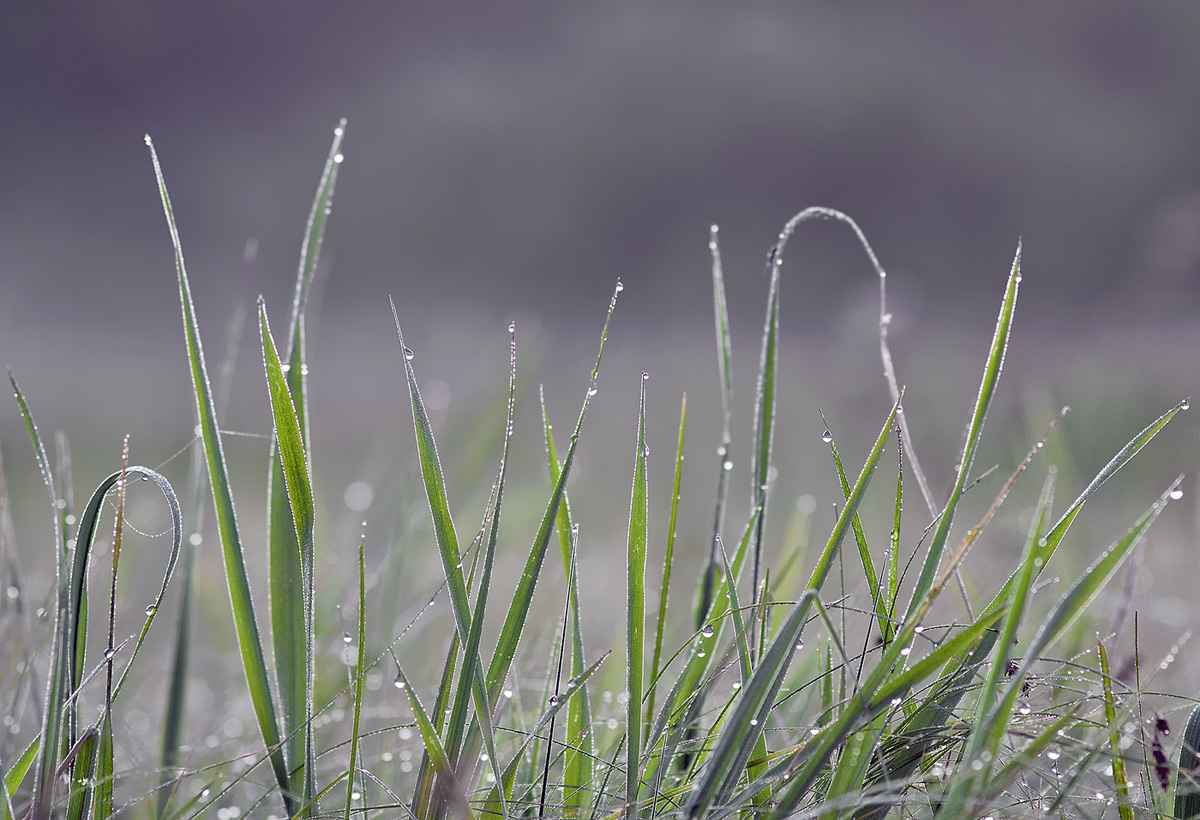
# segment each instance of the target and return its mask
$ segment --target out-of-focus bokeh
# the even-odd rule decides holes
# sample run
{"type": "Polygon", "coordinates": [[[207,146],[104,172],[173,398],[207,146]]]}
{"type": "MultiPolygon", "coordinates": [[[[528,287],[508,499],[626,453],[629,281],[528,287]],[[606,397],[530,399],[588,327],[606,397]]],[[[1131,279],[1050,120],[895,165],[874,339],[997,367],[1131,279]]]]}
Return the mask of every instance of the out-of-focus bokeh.
{"type": "MultiPolygon", "coordinates": [[[[515,520],[514,551],[521,551],[541,501],[536,385],[541,382],[563,439],[581,401],[615,279],[625,282],[577,468],[586,561],[619,574],[641,370],[651,372],[652,494],[666,502],[680,394],[690,396],[688,458],[701,463],[681,508],[681,548],[693,559],[705,550],[719,415],[707,242],[710,224],[719,223],[734,330],[737,468],[729,530],[736,534],[748,499],[748,441],[768,249],[785,220],[806,205],[836,206],[858,220],[888,271],[892,342],[917,445],[937,492],[945,493],[1017,240],[1024,240],[1024,275],[1012,348],[983,459],[1009,471],[1063,403],[1075,408],[1062,427],[1060,508],[1133,433],[1196,388],[1200,290],[1200,6],[1193,3],[890,4],[640,3],[362,4],[261,2],[184,4],[25,4],[0,11],[0,357],[21,383],[44,430],[69,431],[82,494],[117,464],[122,434],[133,433],[134,460],[156,466],[187,444],[193,421],[172,254],[143,135],[153,136],[174,202],[211,368],[232,310],[262,293],[282,334],[305,220],[335,124],[346,116],[345,158],[322,257],[319,315],[310,337],[317,484],[330,502],[329,538],[350,549],[359,515],[392,527],[383,480],[414,456],[389,297],[394,297],[440,430],[469,432],[501,421],[509,320],[516,319],[527,387],[518,426],[529,513],[515,520]]],[[[815,531],[827,530],[838,493],[816,409],[824,408],[853,471],[890,405],[877,356],[878,281],[844,225],[806,224],[791,241],[785,262],[775,518],[780,537],[797,496],[816,499],[815,531]]],[[[1185,414],[1096,501],[1063,576],[1081,567],[1196,459],[1196,422],[1185,414]]],[[[1135,599],[1169,641],[1200,621],[1193,487],[1150,542],[1135,599]]],[[[36,555],[48,528],[17,407],[0,405],[0,429],[23,554],[36,555]]],[[[270,426],[253,321],[245,332],[227,427],[262,436],[270,426]]],[[[482,502],[495,458],[443,440],[452,490],[482,502]]],[[[245,485],[239,508],[250,522],[260,514],[266,445],[249,437],[230,456],[245,485]]],[[[1012,527],[985,544],[1005,567],[1015,561],[1024,520],[1016,509],[1012,527]]],[[[913,539],[927,520],[912,490],[913,539]]],[[[464,532],[477,525],[479,504],[459,513],[464,532]]],[[[1025,499],[1034,497],[1046,464],[1036,462],[1025,499]]],[[[980,513],[1003,476],[978,489],[980,513]]],[[[614,596],[599,587],[587,593],[596,606],[614,596]]],[[[148,501],[146,529],[162,525],[148,501]]]]}

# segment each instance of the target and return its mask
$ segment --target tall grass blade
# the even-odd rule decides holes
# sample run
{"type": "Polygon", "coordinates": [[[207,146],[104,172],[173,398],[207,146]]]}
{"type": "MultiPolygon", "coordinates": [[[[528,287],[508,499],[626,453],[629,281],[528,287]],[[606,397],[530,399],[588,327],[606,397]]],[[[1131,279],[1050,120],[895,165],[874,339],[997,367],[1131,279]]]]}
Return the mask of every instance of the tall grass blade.
{"type": "Polygon", "coordinates": [[[649,728],[653,718],[662,650],[662,643],[665,625],[671,575],[673,565],[677,518],[684,455],[683,451],[687,408],[687,398],[684,394],[682,401],[674,479],[662,580],[660,587],[658,616],[656,629],[653,655],[648,677],[651,683],[647,698],[644,724],[649,728]]]}
{"type": "MultiPolygon", "coordinates": [[[[585,684],[569,702],[567,724],[567,742],[563,771],[563,811],[566,816],[580,816],[589,802],[588,791],[592,786],[595,776],[594,761],[595,753],[594,738],[591,730],[592,710],[589,689],[585,684]]],[[[583,642],[582,617],[579,605],[579,586],[578,573],[571,570],[576,548],[568,495],[564,492],[556,520],[569,595],[571,624],[571,677],[576,680],[585,672],[586,664],[583,642]]],[[[543,393],[541,400],[544,434],[552,486],[557,483],[561,470],[543,393]]]]}
{"type": "MultiPolygon", "coordinates": [[[[287,608],[292,621],[289,632],[306,636],[304,642],[287,644],[286,651],[292,654],[277,670],[282,684],[284,672],[292,676],[287,685],[289,690],[304,691],[304,712],[291,717],[301,738],[302,758],[290,761],[291,771],[299,773],[302,803],[308,805],[315,802],[315,755],[312,734],[314,670],[313,599],[314,539],[314,506],[306,444],[291,392],[287,383],[270,330],[265,302],[260,297],[258,305],[260,335],[274,422],[274,433],[296,539],[301,576],[299,590],[300,605],[287,608]]],[[[295,601],[297,587],[289,590],[290,600],[295,601]]],[[[279,615],[279,609],[273,606],[273,615],[279,615]]],[[[273,629],[280,623],[273,620],[273,629]]]]}
{"type": "MultiPolygon", "coordinates": [[[[305,660],[312,652],[305,604],[312,598],[311,584],[304,581],[310,573],[311,555],[297,539],[297,526],[292,520],[278,442],[273,435],[268,464],[268,500],[267,513],[271,634],[287,759],[293,772],[310,761],[306,743],[311,707],[308,681],[312,672],[305,660]],[[296,596],[299,589],[306,589],[305,595],[296,596]]],[[[303,442],[309,443],[309,421],[307,411],[307,367],[304,342],[305,316],[342,156],[340,151],[345,125],[344,119],[337,126],[307,222],[294,289],[283,371],[303,442]]],[[[305,802],[313,797],[307,792],[305,802]]]]}
{"type": "MultiPolygon", "coordinates": [[[[67,637],[72,615],[67,609],[69,599],[66,590],[68,579],[66,547],[58,513],[58,499],[46,451],[23,394],[10,371],[9,380],[20,409],[50,501],[55,538],[55,584],[52,602],[54,614],[50,667],[40,735],[43,740],[39,747],[29,820],[49,820],[53,797],[54,775],[63,742],[63,726],[62,717],[69,689],[73,687],[74,678],[72,645],[67,637]]],[[[68,725],[74,727],[73,713],[68,725]]]]}
{"type": "MultiPolygon", "coordinates": [[[[204,528],[205,505],[203,501],[207,488],[203,441],[197,437],[190,449],[187,491],[188,518],[192,523],[192,535],[184,542],[181,556],[180,601],[177,619],[164,715],[161,754],[160,792],[158,804],[158,820],[164,820],[174,792],[170,785],[175,777],[186,711],[186,697],[191,635],[191,605],[195,559],[204,528]]],[[[233,370],[245,320],[245,302],[238,301],[228,324],[225,345],[217,383],[215,401],[219,422],[227,405],[232,383],[233,370]]]]}
{"type": "Polygon", "coordinates": [[[408,696],[426,751],[430,755],[436,778],[435,789],[441,801],[450,805],[458,817],[467,818],[473,817],[462,786],[458,781],[435,728],[408,679],[401,668],[398,672],[398,680],[408,696]]]}
{"type": "Polygon", "coordinates": [[[718,238],[718,226],[712,225],[709,248],[712,256],[713,307],[718,356],[718,370],[722,408],[722,428],[721,441],[717,449],[717,486],[714,505],[712,532],[710,538],[708,564],[701,580],[696,611],[695,628],[700,629],[708,614],[719,577],[718,548],[717,540],[723,531],[729,481],[732,465],[730,450],[732,439],[732,369],[729,319],[718,238]]]}
{"type": "Polygon", "coordinates": [[[646,386],[647,374],[643,372],[640,390],[637,442],[628,533],[627,564],[627,589],[626,740],[626,793],[625,814],[626,820],[636,820],[638,813],[638,796],[640,781],[642,734],[641,718],[644,666],[645,584],[647,533],[647,449],[645,432],[646,386]]]}
{"type": "Polygon", "coordinates": [[[968,479],[982,434],[984,423],[1002,371],[1020,283],[1021,247],[1019,243],[1006,287],[984,373],[958,467],[955,482],[932,539],[905,616],[906,620],[913,615],[932,585],[939,566],[942,553],[949,536],[957,505],[968,479]]]}
{"type": "Polygon", "coordinates": [[[1134,816],[1129,793],[1129,784],[1123,752],[1121,748],[1122,726],[1118,718],[1107,654],[1102,641],[1097,647],[1101,668],[1104,697],[1104,714],[1109,733],[1109,749],[1111,757],[1111,767],[1113,780],[1118,802],[1118,813],[1121,820],[1133,820],[1134,816]]]}
{"type": "Polygon", "coordinates": [[[285,806],[289,814],[294,814],[297,808],[284,755],[262,644],[256,620],[215,408],[174,215],[158,158],[149,136],[146,137],[175,255],[185,336],[194,391],[220,535],[226,576],[241,658],[256,717],[285,806]]]}
{"type": "Polygon", "coordinates": [[[765,524],[768,482],[775,416],[775,384],[777,357],[779,314],[779,264],[776,260],[771,266],[771,274],[763,336],[755,403],[754,444],[751,468],[752,482],[751,506],[762,510],[757,522],[752,551],[752,587],[750,603],[754,606],[758,605],[759,584],[762,568],[763,537],[765,524]]]}
{"type": "Polygon", "coordinates": [[[805,593],[789,613],[746,686],[742,687],[739,699],[725,725],[685,810],[686,818],[703,816],[713,804],[722,804],[732,793],[743,773],[775,702],[800,639],[812,603],[825,581],[881,456],[884,446],[895,422],[897,403],[892,409],[879,434],[811,577],[805,593]]]}
{"type": "MultiPolygon", "coordinates": [[[[561,469],[540,523],[498,638],[486,676],[486,695],[489,706],[494,708],[516,655],[516,649],[527,618],[533,594],[557,520],[559,506],[562,501],[585,415],[592,396],[597,392],[597,379],[611,317],[623,285],[618,281],[608,307],[596,361],[591,374],[591,379],[561,469]]],[[[477,726],[473,726],[469,734],[464,754],[467,758],[478,754],[480,740],[477,726]]]]}

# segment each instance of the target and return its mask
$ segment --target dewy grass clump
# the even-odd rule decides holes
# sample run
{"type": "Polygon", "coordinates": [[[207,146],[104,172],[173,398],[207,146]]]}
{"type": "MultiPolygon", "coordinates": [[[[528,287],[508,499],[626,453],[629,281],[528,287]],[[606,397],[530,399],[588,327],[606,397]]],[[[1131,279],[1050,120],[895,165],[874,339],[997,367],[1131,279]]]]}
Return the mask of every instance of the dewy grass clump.
{"type": "Polygon", "coordinates": [[[1069,586],[1040,623],[1029,619],[1029,594],[1089,497],[1188,404],[1173,406],[1125,445],[1066,509],[1054,513],[1055,472],[1049,468],[1012,573],[987,602],[968,602],[966,623],[932,621],[930,608],[967,567],[967,552],[1037,456],[1037,441],[979,521],[957,521],[1003,366],[1021,279],[1020,248],[1008,274],[992,341],[949,497],[936,499],[914,453],[887,339],[885,274],[857,225],[840,212],[810,208],[788,222],[767,258],[770,276],[749,458],[754,504],[747,520],[726,527],[726,497],[733,465],[730,334],[716,228],[710,243],[722,417],[708,565],[700,572],[691,607],[667,607],[680,494],[713,477],[683,475],[687,401],[681,412],[664,561],[648,538],[647,380],[643,377],[630,463],[624,644],[611,649],[586,646],[579,602],[579,534],[566,491],[600,367],[608,322],[571,437],[556,443],[543,404],[544,451],[551,481],[540,522],[515,589],[495,588],[516,394],[516,342],[513,334],[506,425],[497,473],[478,534],[465,544],[454,522],[435,437],[395,305],[398,371],[407,383],[422,482],[439,560],[453,625],[438,659],[410,652],[406,625],[371,619],[379,588],[370,589],[359,544],[356,624],[344,625],[344,668],[331,679],[314,591],[315,554],[328,549],[313,488],[304,340],[307,299],[342,157],[339,125],[313,204],[285,336],[274,336],[265,303],[258,302],[259,335],[274,426],[267,493],[269,607],[256,609],[234,505],[219,419],[229,373],[214,387],[202,347],[178,232],[157,155],[151,154],[174,251],[198,433],[184,503],[158,472],[126,464],[101,483],[77,520],[72,510],[65,438],[53,469],[25,399],[12,382],[51,502],[57,571],[43,619],[23,607],[29,593],[14,573],[1,630],[8,651],[0,684],[8,728],[0,752],[4,817],[417,817],[725,818],[841,817],[1196,816],[1198,717],[1189,723],[1179,748],[1162,719],[1144,714],[1139,681],[1131,690],[1110,674],[1106,644],[1097,642],[1068,666],[1046,659],[1178,492],[1177,480],[1069,586]],[[817,217],[837,219],[853,229],[880,277],[880,351],[892,399],[863,467],[848,474],[829,430],[824,436],[840,478],[838,518],[801,585],[786,580],[799,548],[767,539],[778,370],[779,287],[785,247],[799,223],[817,217]],[[201,716],[188,700],[194,564],[211,490],[241,671],[256,727],[226,744],[186,748],[187,725],[201,716]],[[114,601],[92,600],[93,590],[116,585],[125,493],[134,474],[156,481],[171,509],[173,547],[160,590],[133,640],[117,642],[114,601]],[[151,736],[124,736],[112,710],[134,665],[166,669],[164,715],[151,736]],[[534,593],[554,545],[567,588],[560,628],[546,633],[528,624],[534,593]],[[179,608],[169,656],[152,660],[139,653],[179,565],[179,608]],[[118,493],[109,584],[87,581],[101,515],[110,490],[118,493]],[[882,494],[894,511],[889,533],[871,535],[857,513],[868,492],[882,494]],[[87,656],[88,615],[109,610],[107,647],[99,659],[87,656]],[[914,483],[928,513],[902,529],[902,496],[914,483]],[[846,575],[860,567],[867,596],[857,606],[846,595],[846,575]],[[436,687],[413,685],[409,669],[440,669],[436,687]],[[157,747],[157,763],[130,762],[129,748],[157,747]],[[530,656],[553,659],[545,674],[527,668],[530,656]],[[624,680],[622,692],[601,692],[600,680],[624,680]],[[483,640],[485,622],[499,631],[494,646],[483,640]],[[690,637],[675,647],[663,637],[682,631],[690,637]],[[98,720],[80,705],[99,703],[98,720]],[[897,460],[883,458],[892,437],[897,460]]]}

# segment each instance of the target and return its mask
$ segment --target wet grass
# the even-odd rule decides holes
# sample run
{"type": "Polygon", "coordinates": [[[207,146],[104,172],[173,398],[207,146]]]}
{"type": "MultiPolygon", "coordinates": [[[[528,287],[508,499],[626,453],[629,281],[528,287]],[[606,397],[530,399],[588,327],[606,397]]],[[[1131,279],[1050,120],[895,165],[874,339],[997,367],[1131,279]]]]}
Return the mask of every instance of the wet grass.
{"type": "Polygon", "coordinates": [[[590,541],[572,515],[568,488],[622,286],[618,280],[599,329],[599,348],[569,437],[557,442],[543,395],[541,441],[514,437],[514,415],[519,399],[517,328],[512,325],[506,402],[500,427],[487,442],[499,464],[474,537],[461,537],[435,430],[395,303],[396,375],[407,384],[424,510],[404,507],[405,529],[382,537],[437,559],[442,582],[413,594],[401,561],[367,572],[368,529],[343,558],[356,568],[348,620],[318,596],[319,555],[347,548],[328,539],[315,490],[304,337],[309,295],[342,157],[339,125],[321,176],[306,232],[286,336],[275,336],[262,299],[256,317],[273,429],[267,472],[265,544],[248,544],[239,527],[225,451],[240,444],[220,426],[239,332],[235,321],[215,382],[210,378],[179,234],[157,153],[149,146],[174,252],[198,431],[184,501],[158,471],[122,463],[75,516],[65,437],[53,468],[26,398],[12,382],[53,516],[55,577],[48,591],[31,590],[11,563],[0,636],[7,648],[0,673],[6,731],[0,753],[5,817],[450,817],[822,817],[1194,816],[1195,718],[1186,725],[1182,746],[1144,702],[1140,656],[1118,674],[1108,667],[1112,637],[1083,638],[1089,609],[1179,491],[1180,478],[1145,498],[1146,510],[1078,575],[1044,613],[1032,614],[1032,595],[1087,501],[1189,404],[1169,407],[1115,453],[1070,505],[1055,513],[1058,478],[1041,456],[1055,425],[1034,442],[977,519],[964,520],[963,498],[988,472],[975,464],[1004,366],[1021,286],[1021,249],[996,285],[1001,298],[991,342],[966,423],[950,491],[939,501],[909,436],[902,385],[888,347],[887,275],[858,226],[841,212],[811,207],[787,222],[767,257],[768,288],[750,439],[751,511],[730,527],[728,493],[735,466],[731,338],[717,230],[710,238],[721,428],[713,460],[694,469],[683,461],[689,403],[682,397],[668,504],[651,505],[653,474],[645,427],[658,398],[647,373],[640,377],[636,441],[601,443],[629,451],[630,503],[610,518],[627,521],[622,589],[625,641],[612,648],[587,644],[580,557],[590,541]],[[862,466],[844,465],[830,419],[823,437],[839,479],[836,521],[827,533],[772,542],[773,443],[790,425],[777,411],[781,276],[786,248],[798,226],[815,219],[837,221],[855,234],[879,278],[879,350],[890,395],[862,466]],[[166,571],[140,627],[124,642],[116,628],[125,501],[137,475],[156,482],[170,507],[172,547],[166,571]],[[205,510],[214,512],[235,647],[210,676],[243,695],[202,705],[189,698],[196,665],[196,548],[210,528],[205,510]],[[711,535],[694,590],[672,589],[681,496],[712,479],[717,489],[703,526],[711,535]],[[538,521],[514,588],[496,581],[507,489],[542,482],[538,521]],[[1025,529],[1019,558],[989,598],[970,600],[971,548],[999,515],[1025,529]],[[113,719],[130,673],[161,683],[161,718],[135,729],[113,719]],[[559,620],[541,624],[534,606],[539,583],[558,560],[565,585],[559,620]],[[142,651],[166,595],[178,597],[177,620],[159,658],[142,651]],[[189,724],[233,721],[244,714],[254,722],[197,747],[184,742],[189,724]],[[255,607],[246,549],[266,552],[268,607],[255,607]],[[537,447],[548,477],[509,476],[510,454],[537,447]],[[1004,502],[1036,473],[1043,477],[1033,510],[1010,512],[1004,502]],[[107,611],[107,634],[98,660],[87,637],[92,614],[107,611]],[[890,511],[882,531],[859,514],[870,497],[890,511]],[[661,553],[648,525],[661,509],[668,523],[661,553]],[[105,553],[98,524],[112,508],[113,548],[105,553]],[[946,619],[945,597],[965,614],[946,619]],[[450,610],[450,622],[431,618],[433,607],[450,610]]]}

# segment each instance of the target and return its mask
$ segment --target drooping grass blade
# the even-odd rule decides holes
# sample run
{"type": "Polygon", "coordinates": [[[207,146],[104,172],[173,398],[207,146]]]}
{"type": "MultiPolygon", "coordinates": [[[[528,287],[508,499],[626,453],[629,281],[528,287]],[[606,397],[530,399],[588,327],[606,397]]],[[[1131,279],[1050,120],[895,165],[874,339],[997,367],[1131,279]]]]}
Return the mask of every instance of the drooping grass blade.
{"type": "Polygon", "coordinates": [[[284,755],[262,644],[255,615],[217,418],[176,223],[159,161],[151,140],[146,137],[174,251],[186,343],[194,392],[221,541],[226,577],[242,663],[260,731],[270,755],[271,764],[287,811],[292,815],[297,808],[284,755]]]}
{"type": "Polygon", "coordinates": [[[638,795],[640,783],[642,736],[641,717],[644,667],[645,585],[647,533],[647,449],[645,431],[646,387],[647,374],[643,372],[640,393],[637,440],[628,533],[627,562],[627,636],[626,690],[628,697],[626,704],[626,790],[625,820],[635,820],[638,816],[638,795]]]}
{"type": "MultiPolygon", "coordinates": [[[[307,608],[312,596],[311,579],[306,583],[312,556],[297,540],[297,526],[292,520],[278,442],[272,437],[268,465],[268,543],[271,634],[287,759],[293,771],[310,761],[306,745],[309,732],[306,726],[311,713],[308,681],[312,671],[305,660],[312,652],[307,608]],[[300,588],[306,590],[305,595],[295,595],[300,588]]],[[[340,152],[346,122],[342,120],[334,131],[334,136],[319,182],[306,227],[293,294],[283,370],[303,443],[310,459],[309,422],[307,411],[307,364],[305,354],[305,316],[342,156],[340,152]]],[[[310,790],[304,802],[313,797],[310,790]]]]}

